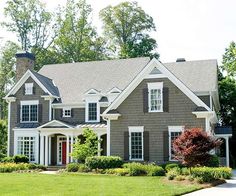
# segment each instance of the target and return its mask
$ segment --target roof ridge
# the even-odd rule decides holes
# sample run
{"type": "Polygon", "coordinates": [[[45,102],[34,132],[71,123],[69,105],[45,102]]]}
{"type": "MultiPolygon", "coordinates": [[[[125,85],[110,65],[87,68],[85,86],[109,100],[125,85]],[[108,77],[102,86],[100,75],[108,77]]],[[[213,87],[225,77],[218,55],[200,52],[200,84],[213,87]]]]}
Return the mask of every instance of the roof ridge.
{"type": "Polygon", "coordinates": [[[164,64],[176,63],[180,64],[181,63],[196,62],[209,61],[217,61],[217,59],[206,59],[200,60],[202,59],[198,60],[188,60],[181,62],[175,62],[177,61],[169,62],[163,62],[165,63],[161,62],[164,64]]]}

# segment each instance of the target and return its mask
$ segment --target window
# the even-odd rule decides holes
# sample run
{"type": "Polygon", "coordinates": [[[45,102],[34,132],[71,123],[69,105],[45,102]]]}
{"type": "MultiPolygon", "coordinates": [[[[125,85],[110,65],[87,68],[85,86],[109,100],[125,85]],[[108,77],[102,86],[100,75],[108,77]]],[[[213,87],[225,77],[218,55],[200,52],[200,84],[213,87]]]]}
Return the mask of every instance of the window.
{"type": "Polygon", "coordinates": [[[21,122],[38,122],[38,101],[22,101],[21,104],[21,122]]]}
{"type": "Polygon", "coordinates": [[[162,96],[163,90],[163,83],[161,82],[157,82],[159,83],[148,83],[149,101],[148,100],[149,106],[149,112],[162,112],[163,110],[163,94],[162,96]]]}
{"type": "Polygon", "coordinates": [[[25,95],[32,95],[33,93],[33,83],[25,83],[25,95]]]}
{"type": "Polygon", "coordinates": [[[88,103],[88,121],[97,121],[97,103],[88,103]]]}
{"type": "Polygon", "coordinates": [[[171,161],[175,160],[174,156],[173,145],[174,140],[181,134],[184,128],[183,126],[169,126],[169,160],[171,161]]]}
{"type": "Polygon", "coordinates": [[[17,154],[19,154],[24,155],[28,157],[30,162],[34,162],[36,161],[35,152],[35,137],[18,137],[17,140],[17,154]]]}
{"type": "Polygon", "coordinates": [[[71,117],[71,109],[69,108],[63,108],[63,117],[71,117]]]}
{"type": "Polygon", "coordinates": [[[129,127],[129,152],[130,160],[143,160],[143,127],[129,127]]]}

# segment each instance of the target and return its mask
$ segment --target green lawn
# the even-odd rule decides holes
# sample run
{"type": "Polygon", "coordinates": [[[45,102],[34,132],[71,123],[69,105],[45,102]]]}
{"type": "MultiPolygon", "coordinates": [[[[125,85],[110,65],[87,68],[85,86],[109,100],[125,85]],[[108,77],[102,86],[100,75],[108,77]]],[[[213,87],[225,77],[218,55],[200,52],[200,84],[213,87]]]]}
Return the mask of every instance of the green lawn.
{"type": "Polygon", "coordinates": [[[7,173],[3,174],[0,174],[0,195],[69,195],[89,195],[110,196],[114,195],[118,196],[125,195],[152,195],[150,196],[159,195],[180,195],[184,193],[192,191],[200,188],[200,185],[195,185],[180,183],[169,182],[163,177],[125,177],[113,176],[101,175],[79,174],[62,174],[58,175],[19,173],[7,173]]]}

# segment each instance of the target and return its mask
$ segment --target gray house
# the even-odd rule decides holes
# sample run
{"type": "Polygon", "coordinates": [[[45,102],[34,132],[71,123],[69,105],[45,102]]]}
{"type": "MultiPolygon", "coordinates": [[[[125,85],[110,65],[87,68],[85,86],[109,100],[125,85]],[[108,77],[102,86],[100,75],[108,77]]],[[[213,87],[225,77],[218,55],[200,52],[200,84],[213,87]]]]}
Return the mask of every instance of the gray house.
{"type": "Polygon", "coordinates": [[[16,77],[18,81],[5,97],[8,103],[8,124],[8,155],[23,154],[27,155],[30,161],[46,165],[62,165],[73,161],[69,155],[73,150],[72,145],[77,137],[81,137],[84,128],[91,128],[102,141],[98,146],[100,150],[98,155],[117,155],[128,161],[148,161],[163,162],[173,160],[172,142],[185,128],[198,127],[215,136],[225,138],[226,142],[226,161],[229,165],[228,150],[228,139],[231,135],[227,132],[215,134],[215,126],[218,122],[216,114],[220,108],[218,92],[217,75],[217,60],[186,61],[182,59],[172,63],[162,63],[156,59],[140,58],[62,64],[46,65],[38,72],[33,71],[34,61],[34,56],[27,52],[17,53],[16,77]]]}

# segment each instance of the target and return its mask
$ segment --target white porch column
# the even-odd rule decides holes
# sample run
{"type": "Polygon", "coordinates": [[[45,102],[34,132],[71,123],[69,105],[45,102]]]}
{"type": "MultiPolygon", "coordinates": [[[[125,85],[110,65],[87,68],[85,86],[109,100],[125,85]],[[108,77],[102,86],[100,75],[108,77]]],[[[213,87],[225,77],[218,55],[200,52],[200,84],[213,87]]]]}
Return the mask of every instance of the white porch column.
{"type": "MultiPolygon", "coordinates": [[[[74,137],[72,134],[71,139],[71,147],[70,151],[72,154],[73,150],[74,138],[74,137]]],[[[73,162],[73,158],[71,156],[70,158],[71,162],[73,162]]]]}
{"type": "Polygon", "coordinates": [[[66,164],[70,163],[69,162],[69,135],[67,135],[67,139],[66,148],[66,164]]]}
{"type": "Polygon", "coordinates": [[[101,135],[100,134],[96,135],[98,136],[98,151],[97,155],[100,156],[101,156],[101,144],[100,139],[101,141],[101,135]]]}
{"type": "Polygon", "coordinates": [[[226,166],[229,167],[229,138],[227,137],[225,137],[226,149],[226,166]]]}
{"type": "Polygon", "coordinates": [[[49,161],[49,165],[51,165],[51,138],[53,137],[49,136],[49,159],[48,163],[49,161]]]}
{"type": "Polygon", "coordinates": [[[110,156],[110,119],[108,119],[107,122],[107,156],[110,156]]]}
{"type": "Polygon", "coordinates": [[[45,139],[45,166],[48,166],[48,137],[46,134],[45,139]]]}
{"type": "Polygon", "coordinates": [[[44,136],[42,135],[40,135],[40,164],[43,165],[44,165],[44,136]]]}

